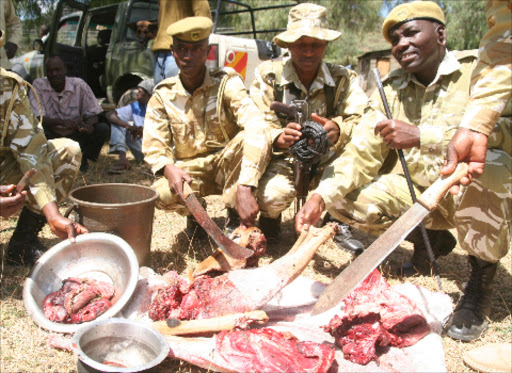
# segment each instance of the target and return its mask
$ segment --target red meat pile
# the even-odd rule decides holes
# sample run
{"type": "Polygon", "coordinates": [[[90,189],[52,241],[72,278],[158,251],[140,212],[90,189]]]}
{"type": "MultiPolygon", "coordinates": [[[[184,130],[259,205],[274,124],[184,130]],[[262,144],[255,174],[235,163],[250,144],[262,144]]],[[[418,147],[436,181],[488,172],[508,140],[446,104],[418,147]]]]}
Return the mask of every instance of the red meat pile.
{"type": "Polygon", "coordinates": [[[51,321],[65,323],[80,323],[90,321],[95,319],[111,307],[111,300],[114,294],[114,288],[111,284],[101,281],[85,278],[69,278],[64,280],[61,289],[51,293],[46,296],[43,301],[43,310],[46,317],[51,321]]]}
{"type": "Polygon", "coordinates": [[[216,337],[216,350],[219,354],[234,371],[245,372],[327,372],[333,363],[335,355],[335,349],[333,345],[325,343],[321,344],[310,342],[302,342],[290,335],[286,335],[266,328],[243,331],[220,332],[216,337]]]}
{"type": "Polygon", "coordinates": [[[430,332],[430,328],[421,310],[417,307],[406,297],[391,289],[390,285],[383,279],[378,270],[374,270],[344,301],[345,308],[341,317],[336,315],[324,329],[331,334],[342,349],[345,359],[360,364],[366,364],[373,360],[379,360],[375,349],[386,346],[404,347],[413,345],[430,332]]]}
{"type": "Polygon", "coordinates": [[[148,315],[153,320],[164,320],[168,318],[175,318],[183,320],[206,319],[220,316],[232,313],[246,312],[255,309],[251,305],[246,304],[245,297],[240,293],[229,279],[227,275],[211,278],[207,276],[200,276],[190,283],[174,271],[165,274],[169,285],[165,288],[159,289],[149,308],[148,315]]]}

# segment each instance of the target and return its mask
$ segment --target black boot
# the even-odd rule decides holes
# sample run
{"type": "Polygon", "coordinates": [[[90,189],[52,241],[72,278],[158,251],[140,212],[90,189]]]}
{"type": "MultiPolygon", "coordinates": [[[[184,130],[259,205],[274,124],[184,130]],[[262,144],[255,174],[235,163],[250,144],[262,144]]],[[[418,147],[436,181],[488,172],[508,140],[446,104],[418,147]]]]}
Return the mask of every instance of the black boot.
{"type": "MultiPolygon", "coordinates": [[[[431,274],[432,263],[431,263],[422,233],[420,227],[416,227],[406,238],[406,240],[414,244],[414,251],[411,262],[404,264],[402,271],[402,275],[409,276],[419,273],[423,275],[427,275],[431,274]]],[[[448,230],[431,230],[427,229],[427,232],[435,259],[449,254],[455,247],[457,242],[455,238],[448,230]]]]}
{"type": "Polygon", "coordinates": [[[333,222],[337,224],[339,228],[339,233],[334,236],[333,239],[338,247],[353,254],[357,255],[361,254],[364,250],[364,245],[353,237],[350,228],[347,224],[341,222],[335,219],[329,214],[327,213],[324,218],[322,226],[329,222],[333,222]]]}
{"type": "Polygon", "coordinates": [[[7,252],[7,263],[14,265],[23,265],[32,266],[46,250],[37,237],[39,233],[46,223],[46,218],[42,215],[33,212],[26,207],[23,207],[19,216],[16,228],[10,240],[7,252]]]}
{"type": "Polygon", "coordinates": [[[224,230],[224,234],[225,232],[226,236],[230,237],[234,230],[238,228],[240,225],[240,218],[237,211],[235,209],[229,208],[227,210],[227,217],[225,223],[224,230]]]}
{"type": "Polygon", "coordinates": [[[277,218],[273,218],[265,217],[260,215],[259,222],[259,227],[265,236],[267,241],[279,239],[281,232],[281,213],[277,218]]]}
{"type": "Polygon", "coordinates": [[[491,313],[492,289],[492,284],[499,263],[490,263],[472,256],[468,256],[471,267],[471,272],[470,277],[464,289],[463,294],[458,303],[447,325],[447,335],[454,339],[465,341],[471,341],[479,338],[481,334],[488,326],[487,317],[491,313]]]}

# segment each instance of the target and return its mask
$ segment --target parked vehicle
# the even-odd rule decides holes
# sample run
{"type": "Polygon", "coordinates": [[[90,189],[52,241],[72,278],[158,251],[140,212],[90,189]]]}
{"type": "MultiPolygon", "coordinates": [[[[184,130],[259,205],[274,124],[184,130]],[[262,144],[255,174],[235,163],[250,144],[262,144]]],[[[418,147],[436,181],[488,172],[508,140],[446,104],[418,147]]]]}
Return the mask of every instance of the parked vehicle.
{"type": "MultiPolygon", "coordinates": [[[[141,40],[134,26],[138,21],[145,20],[155,23],[158,21],[158,0],[132,0],[95,8],[90,8],[84,4],[73,0],[60,0],[55,13],[50,35],[42,49],[27,53],[11,60],[15,63],[23,63],[31,79],[44,76],[44,61],[50,55],[60,55],[67,66],[69,76],[81,77],[89,84],[97,97],[102,99],[103,106],[107,109],[124,104],[133,99],[133,90],[142,79],[153,78],[153,54],[151,50],[151,40],[141,40]]],[[[213,32],[210,38],[211,49],[207,63],[210,67],[231,66],[240,73],[248,86],[252,80],[255,67],[264,60],[280,58],[283,51],[271,42],[255,39],[259,34],[265,32],[278,32],[284,29],[266,30],[255,30],[254,13],[264,9],[289,7],[296,4],[280,5],[254,9],[245,4],[232,0],[211,0],[210,4],[214,23],[213,32]],[[220,26],[222,18],[229,14],[236,14],[246,12],[250,15],[249,29],[242,32],[220,26]],[[222,3],[229,3],[229,10],[221,7],[222,3]]]]}

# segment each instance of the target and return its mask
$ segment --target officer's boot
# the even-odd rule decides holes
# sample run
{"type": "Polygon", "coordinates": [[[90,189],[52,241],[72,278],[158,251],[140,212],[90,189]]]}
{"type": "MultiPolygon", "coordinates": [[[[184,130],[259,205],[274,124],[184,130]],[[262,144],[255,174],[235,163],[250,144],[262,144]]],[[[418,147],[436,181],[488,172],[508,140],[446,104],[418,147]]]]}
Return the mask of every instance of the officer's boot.
{"type": "Polygon", "coordinates": [[[10,240],[7,251],[7,263],[15,265],[23,265],[32,266],[43,253],[46,249],[39,240],[37,236],[46,223],[46,219],[44,215],[33,212],[24,206],[20,213],[15,230],[10,240]]]}
{"type": "Polygon", "coordinates": [[[268,242],[278,240],[280,236],[281,232],[281,214],[276,218],[271,218],[260,215],[259,222],[259,227],[265,236],[268,242]]]}
{"type": "Polygon", "coordinates": [[[230,237],[234,230],[238,228],[240,225],[240,218],[238,213],[235,209],[229,208],[227,210],[227,217],[225,223],[224,230],[224,234],[225,232],[226,236],[230,237]]]}
{"type": "Polygon", "coordinates": [[[447,335],[454,339],[465,341],[471,341],[480,337],[481,333],[487,328],[488,324],[487,317],[491,311],[492,289],[492,284],[499,263],[490,263],[472,256],[468,256],[471,267],[471,272],[470,277],[464,289],[463,294],[458,303],[447,325],[447,335]]]}
{"type": "Polygon", "coordinates": [[[353,237],[350,228],[347,224],[341,222],[335,219],[329,214],[327,213],[324,218],[322,226],[329,222],[333,222],[337,224],[339,229],[339,233],[334,236],[333,239],[337,246],[344,250],[356,255],[361,254],[364,250],[364,245],[353,237]]]}
{"type": "MultiPolygon", "coordinates": [[[[419,273],[423,275],[427,275],[431,274],[432,263],[430,260],[423,236],[420,227],[416,227],[405,239],[414,245],[414,250],[411,262],[405,263],[402,269],[402,275],[409,276],[419,273]]],[[[431,230],[427,229],[427,232],[435,259],[449,254],[454,248],[457,242],[455,238],[448,230],[431,230]]]]}

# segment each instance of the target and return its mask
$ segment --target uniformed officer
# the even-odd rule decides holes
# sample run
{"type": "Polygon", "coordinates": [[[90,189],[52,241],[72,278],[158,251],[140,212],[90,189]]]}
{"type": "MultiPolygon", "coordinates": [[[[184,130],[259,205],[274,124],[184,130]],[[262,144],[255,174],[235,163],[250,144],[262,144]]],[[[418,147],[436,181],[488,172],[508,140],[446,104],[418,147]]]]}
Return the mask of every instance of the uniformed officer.
{"type": "MultiPolygon", "coordinates": [[[[80,148],[76,142],[66,139],[46,140],[42,126],[34,117],[27,96],[26,83],[16,74],[0,69],[0,129],[1,133],[0,146],[0,213],[2,217],[9,216],[21,209],[16,228],[10,240],[7,253],[8,263],[32,265],[45,249],[36,237],[47,221],[53,233],[62,239],[68,238],[73,241],[75,236],[87,232],[86,228],[62,216],[57,204],[65,199],[75,180],[81,160],[80,148]],[[14,187],[28,169],[36,169],[36,173],[29,182],[29,191],[19,194],[14,191],[14,187]]],[[[0,30],[0,47],[3,43],[3,34],[0,30]]]]}
{"type": "MultiPolygon", "coordinates": [[[[349,140],[353,129],[364,112],[368,98],[358,84],[356,72],[342,66],[324,62],[323,58],[329,42],[336,40],[341,36],[341,32],[329,29],[327,25],[327,9],[319,4],[303,3],[290,9],[287,30],[274,37],[274,42],[281,47],[288,48],[291,57],[280,61],[265,61],[256,68],[255,79],[250,88],[251,97],[273,125],[271,136],[273,145],[271,162],[262,178],[257,193],[260,212],[260,227],[267,236],[278,236],[282,211],[289,207],[297,194],[294,183],[293,157],[287,151],[301,136],[301,126],[287,118],[280,118],[269,107],[274,100],[288,104],[297,99],[307,101],[309,113],[313,113],[312,118],[323,125],[328,134],[332,146],[320,161],[316,169],[317,174],[321,176],[323,169],[341,150],[349,140]]],[[[348,225],[340,225],[341,233],[334,238],[340,246],[353,252],[360,252],[364,246],[352,237],[348,225]]],[[[310,184],[311,188],[318,182],[318,178],[310,184]]]]}
{"type": "MultiPolygon", "coordinates": [[[[390,73],[383,83],[393,120],[386,120],[378,91],[371,99],[371,108],[356,128],[351,141],[340,156],[326,171],[319,186],[296,217],[296,230],[315,223],[325,208],[337,218],[355,225],[362,230],[379,235],[413,204],[404,175],[384,173],[383,164],[389,164],[395,148],[403,149],[417,196],[439,178],[448,144],[463,119],[470,94],[472,73],[477,63],[477,51],[452,52],[446,49],[446,34],[444,13],[436,3],[429,1],[416,1],[399,5],[390,12],[383,24],[383,36],[392,44],[392,53],[402,67],[390,73]]],[[[445,197],[424,221],[428,228],[437,230],[455,228],[460,246],[468,252],[471,269],[470,279],[447,327],[448,336],[467,341],[478,338],[487,325],[487,317],[491,311],[492,283],[500,259],[508,253],[511,236],[512,173],[511,110],[510,102],[490,135],[483,174],[458,194],[445,197]]],[[[412,262],[420,268],[422,258],[415,250],[412,262]]]]}
{"type": "MultiPolygon", "coordinates": [[[[265,157],[270,143],[263,116],[248,95],[241,77],[231,68],[208,69],[205,64],[210,49],[208,40],[213,24],[208,17],[189,17],[172,24],[167,31],[173,38],[172,52],[180,69],[178,76],[166,79],[157,85],[146,112],[142,149],[147,163],[158,178],[152,186],[160,193],[157,208],[177,212],[185,215],[189,213],[180,197],[183,190],[183,182],[187,182],[198,196],[222,194],[226,206],[239,210],[245,207],[236,201],[237,185],[244,185],[254,191],[268,161],[265,157]]],[[[190,217],[187,224],[189,233],[195,231],[194,222],[190,217]]]]}

